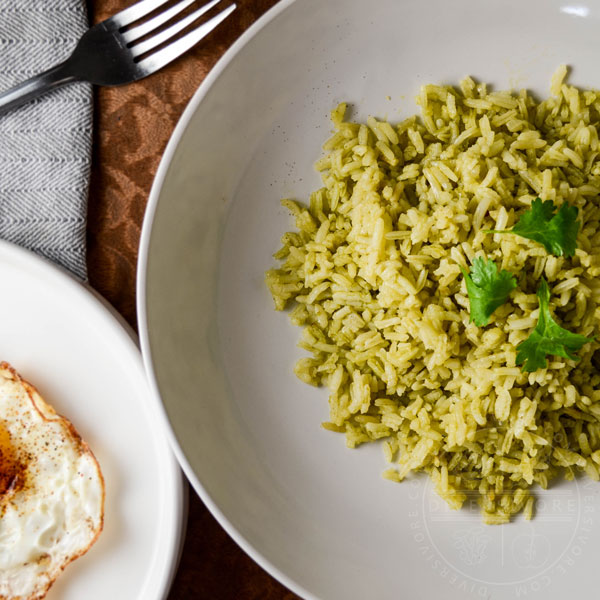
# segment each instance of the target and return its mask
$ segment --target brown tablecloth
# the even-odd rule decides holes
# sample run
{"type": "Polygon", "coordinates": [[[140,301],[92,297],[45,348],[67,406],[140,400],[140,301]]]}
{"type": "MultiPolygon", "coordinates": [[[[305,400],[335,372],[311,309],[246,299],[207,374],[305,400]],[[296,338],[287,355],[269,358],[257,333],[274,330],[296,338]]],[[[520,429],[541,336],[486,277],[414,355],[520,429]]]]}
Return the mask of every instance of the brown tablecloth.
{"type": "MultiPolygon", "coordinates": [[[[167,142],[181,114],[195,90],[219,58],[247,27],[278,0],[236,0],[238,8],[229,19],[193,50],[155,75],[126,87],[97,89],[95,97],[95,133],[88,220],[88,265],[90,282],[126,319],[132,326],[136,327],[135,295],[136,266],[139,238],[145,208],[154,175],[167,142]]],[[[170,596],[170,600],[283,600],[292,600],[297,598],[256,565],[229,537],[206,509],[194,492],[190,488],[189,518],[181,561],[170,596]]],[[[92,22],[98,22],[131,4],[134,0],[89,0],[90,15],[92,22]]]]}

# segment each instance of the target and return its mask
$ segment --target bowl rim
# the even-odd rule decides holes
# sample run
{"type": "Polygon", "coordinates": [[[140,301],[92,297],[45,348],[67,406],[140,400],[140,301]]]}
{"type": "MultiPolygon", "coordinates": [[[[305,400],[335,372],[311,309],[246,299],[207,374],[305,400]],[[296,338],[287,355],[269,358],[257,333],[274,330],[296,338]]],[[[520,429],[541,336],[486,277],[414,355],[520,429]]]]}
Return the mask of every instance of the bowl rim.
{"type": "Polygon", "coordinates": [[[252,24],[232,45],[218,61],[199,86],[187,105],[171,135],[156,172],[146,206],[140,237],[136,277],[136,304],[138,319],[139,337],[144,366],[151,393],[159,408],[159,415],[170,445],[185,475],[204,504],[226,532],[247,555],[272,576],[294,593],[308,600],[319,599],[276,567],[248,542],[246,538],[236,529],[214,501],[194,472],[179,443],[161,396],[153,364],[148,332],[147,315],[147,298],[146,294],[149,248],[156,211],[165,179],[180,141],[200,104],[228,66],[245,47],[267,24],[298,0],[281,0],[276,4],[252,24]]]}

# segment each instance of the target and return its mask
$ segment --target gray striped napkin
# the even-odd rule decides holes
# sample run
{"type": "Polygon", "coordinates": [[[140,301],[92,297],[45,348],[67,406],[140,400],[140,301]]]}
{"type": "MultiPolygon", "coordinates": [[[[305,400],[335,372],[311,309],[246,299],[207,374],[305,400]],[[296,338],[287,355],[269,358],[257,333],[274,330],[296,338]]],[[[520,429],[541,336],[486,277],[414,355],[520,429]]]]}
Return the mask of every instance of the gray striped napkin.
{"type": "MultiPolygon", "coordinates": [[[[51,93],[0,118],[0,238],[23,246],[63,266],[81,279],[86,279],[85,228],[92,134],[92,90],[88,84],[74,84],[51,93]]],[[[0,90],[4,90],[66,59],[87,27],[85,0],[0,0],[0,90]]]]}

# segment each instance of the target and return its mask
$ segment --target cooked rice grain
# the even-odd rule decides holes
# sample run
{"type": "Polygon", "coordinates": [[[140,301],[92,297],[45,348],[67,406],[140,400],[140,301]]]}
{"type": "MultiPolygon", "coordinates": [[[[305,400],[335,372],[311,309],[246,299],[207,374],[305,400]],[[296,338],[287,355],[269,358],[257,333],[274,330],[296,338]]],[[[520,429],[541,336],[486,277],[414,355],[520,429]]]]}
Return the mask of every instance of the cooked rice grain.
{"type": "Polygon", "coordinates": [[[503,523],[522,510],[528,519],[535,513],[530,488],[535,482],[545,489],[560,472],[570,479],[577,471],[599,480],[600,450],[600,377],[595,367],[596,341],[581,348],[579,363],[549,356],[548,368],[525,374],[515,365],[516,346],[528,336],[537,319],[536,291],[541,275],[547,278],[552,291],[551,310],[567,329],[598,340],[600,312],[599,148],[600,92],[579,90],[564,83],[567,68],[561,67],[552,78],[551,97],[538,103],[527,91],[488,93],[486,85],[466,78],[459,87],[425,85],[417,98],[423,114],[395,125],[369,117],[366,124],[344,122],[345,103],[331,113],[336,131],[324,147],[327,154],[317,162],[325,186],[311,194],[308,208],[291,200],[282,201],[295,217],[297,231],[286,233],[276,257],[282,266],[267,272],[266,281],[279,311],[293,302],[292,322],[304,328],[300,346],[312,354],[298,362],[295,373],[306,383],[329,386],[330,420],[324,428],[345,433],[348,447],[382,439],[386,461],[394,464],[383,477],[400,482],[412,472],[427,471],[438,492],[452,508],[460,508],[468,496],[476,496],[487,523],[503,523]],[[581,226],[574,258],[549,256],[539,244],[513,235],[488,235],[483,230],[510,228],[535,198],[578,206],[581,226]],[[477,256],[486,256],[517,276],[519,286],[507,303],[496,310],[486,328],[469,323],[469,302],[461,271],[477,256]]]}

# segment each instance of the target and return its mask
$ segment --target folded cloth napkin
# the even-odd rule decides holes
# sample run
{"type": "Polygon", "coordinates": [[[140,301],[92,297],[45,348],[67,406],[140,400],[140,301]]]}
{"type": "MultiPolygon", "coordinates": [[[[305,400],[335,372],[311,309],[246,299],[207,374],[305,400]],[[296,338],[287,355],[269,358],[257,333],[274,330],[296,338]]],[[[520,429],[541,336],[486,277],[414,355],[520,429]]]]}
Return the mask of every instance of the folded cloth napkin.
{"type": "MultiPolygon", "coordinates": [[[[92,93],[90,85],[77,83],[52,92],[0,118],[0,238],[21,245],[65,267],[82,280],[86,278],[85,243],[85,226],[91,152],[92,118],[92,93]]],[[[85,0],[0,0],[0,92],[66,59],[87,27],[85,0]]]]}

